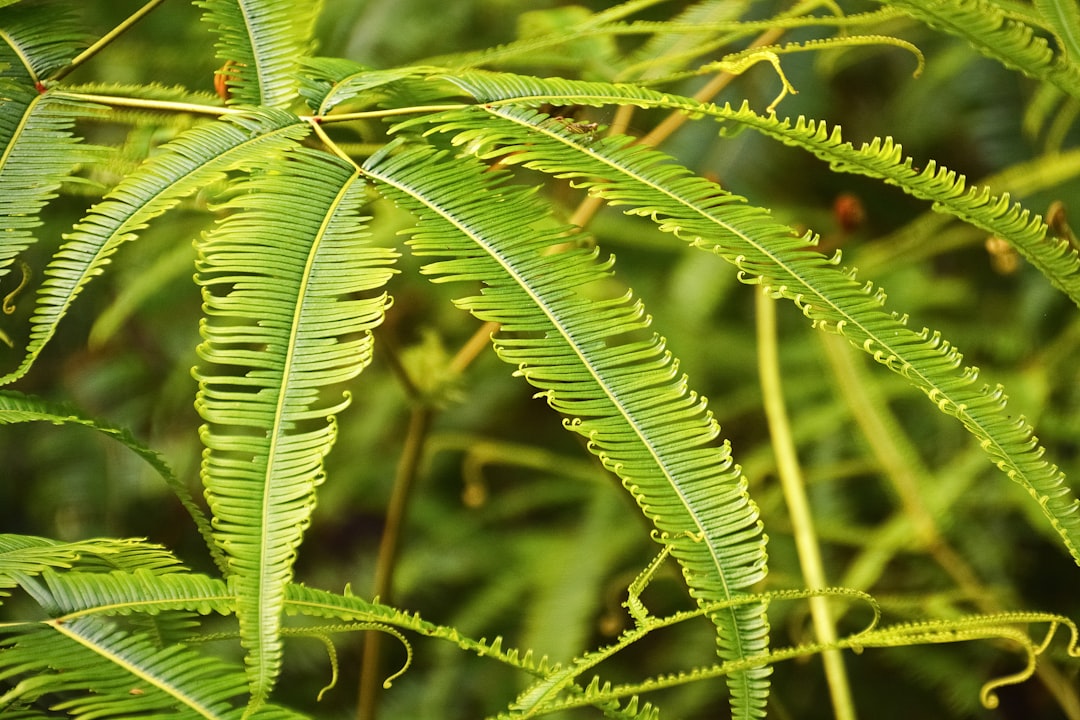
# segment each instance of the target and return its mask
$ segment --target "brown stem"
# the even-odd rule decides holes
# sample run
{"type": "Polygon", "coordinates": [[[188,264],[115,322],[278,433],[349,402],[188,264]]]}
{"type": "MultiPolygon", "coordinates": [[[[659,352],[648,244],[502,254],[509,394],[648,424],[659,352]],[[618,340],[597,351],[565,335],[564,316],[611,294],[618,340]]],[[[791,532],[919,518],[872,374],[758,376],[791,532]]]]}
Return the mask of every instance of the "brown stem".
{"type": "MultiPolygon", "coordinates": [[[[374,583],[374,594],[383,604],[392,602],[393,580],[400,539],[411,494],[417,475],[434,412],[428,405],[416,404],[411,411],[405,443],[398,465],[378,553],[374,583]]],[[[380,656],[382,633],[377,631],[369,631],[365,635],[361,665],[357,716],[358,720],[375,720],[382,679],[380,656]]]]}

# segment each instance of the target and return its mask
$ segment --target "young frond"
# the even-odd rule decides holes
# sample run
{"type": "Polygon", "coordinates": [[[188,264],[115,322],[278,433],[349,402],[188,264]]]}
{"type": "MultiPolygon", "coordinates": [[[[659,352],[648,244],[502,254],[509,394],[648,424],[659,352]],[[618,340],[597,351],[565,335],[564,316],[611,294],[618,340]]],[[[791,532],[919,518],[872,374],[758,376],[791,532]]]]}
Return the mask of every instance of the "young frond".
{"type": "Polygon", "coordinates": [[[194,371],[200,385],[195,405],[206,423],[200,433],[206,446],[201,474],[214,518],[216,541],[226,553],[231,587],[239,596],[238,612],[255,707],[267,698],[278,673],[281,647],[281,609],[296,553],[315,503],[315,487],[323,481],[323,460],[336,435],[335,415],[349,404],[349,395],[339,390],[371,361],[373,328],[380,323],[389,300],[382,289],[391,276],[395,253],[366,243],[365,221],[357,212],[366,201],[366,186],[355,168],[328,154],[298,148],[280,159],[266,158],[259,162],[261,172],[239,183],[237,195],[221,208],[231,211],[198,245],[197,282],[202,287],[206,318],[201,325],[200,366],[194,371]]]}
{"type": "MultiPolygon", "coordinates": [[[[499,357],[513,366],[564,419],[564,426],[587,439],[589,449],[622,481],[681,564],[693,596],[703,604],[745,593],[765,572],[764,539],[756,510],[726,443],[718,442],[720,429],[703,398],[689,389],[663,339],[648,331],[649,319],[641,302],[630,295],[596,299],[586,289],[611,274],[612,260],[599,261],[597,251],[574,246],[565,229],[554,225],[528,189],[498,183],[498,174],[484,172],[484,166],[419,148],[372,158],[363,169],[389,196],[419,218],[408,244],[416,256],[432,259],[422,272],[442,280],[481,281],[482,292],[456,302],[480,319],[501,323],[493,342],[499,357]]],[[[723,657],[740,658],[766,651],[767,629],[763,605],[728,607],[711,615],[717,626],[719,651],[723,657]]],[[[767,693],[767,668],[731,676],[733,712],[742,719],[761,715],[767,693]]]]}

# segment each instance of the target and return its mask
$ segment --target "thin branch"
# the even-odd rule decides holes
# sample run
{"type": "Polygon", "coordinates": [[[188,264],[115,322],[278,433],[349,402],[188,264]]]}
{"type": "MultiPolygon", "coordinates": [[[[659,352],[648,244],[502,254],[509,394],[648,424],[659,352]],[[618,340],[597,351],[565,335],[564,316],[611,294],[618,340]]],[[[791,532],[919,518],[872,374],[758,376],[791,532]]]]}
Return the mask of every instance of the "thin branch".
{"type": "MultiPolygon", "coordinates": [[[[777,470],[792,523],[797,553],[806,585],[811,591],[828,587],[805,485],[784,401],[779,363],[775,302],[763,287],[755,294],[760,380],[770,435],[777,463],[777,470]]],[[[855,720],[856,714],[841,651],[834,647],[821,652],[836,720],[855,720]]],[[[808,601],[817,639],[823,645],[834,646],[838,638],[830,606],[824,597],[811,597],[808,601]]]]}
{"type": "MultiPolygon", "coordinates": [[[[424,450],[434,412],[430,405],[416,404],[411,411],[406,439],[398,465],[379,549],[375,573],[374,594],[384,604],[392,604],[393,581],[400,539],[409,502],[424,450]]],[[[365,636],[360,672],[357,720],[375,720],[382,681],[380,654],[383,633],[377,631],[368,631],[365,636]]]]}
{"type": "Polygon", "coordinates": [[[114,28],[73,59],[70,63],[56,72],[48,79],[54,81],[60,80],[109,45],[146,15],[164,2],[164,0],[150,0],[145,5],[114,28]]]}
{"type": "Polygon", "coordinates": [[[57,91],[51,94],[55,97],[100,104],[110,107],[123,107],[162,112],[178,112],[219,117],[223,115],[236,115],[246,112],[238,108],[171,101],[157,100],[65,91],[57,91]]]}

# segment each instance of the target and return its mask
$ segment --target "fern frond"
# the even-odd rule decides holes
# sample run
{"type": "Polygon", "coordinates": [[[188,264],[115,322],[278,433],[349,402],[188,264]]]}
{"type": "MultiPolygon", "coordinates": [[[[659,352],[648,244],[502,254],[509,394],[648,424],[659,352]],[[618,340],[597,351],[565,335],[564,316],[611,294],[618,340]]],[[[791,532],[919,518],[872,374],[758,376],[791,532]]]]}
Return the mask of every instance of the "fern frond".
{"type": "Polygon", "coordinates": [[[1067,61],[1063,55],[1056,54],[1044,38],[1036,36],[1032,27],[1011,17],[997,4],[988,0],[888,0],[889,6],[899,9],[932,27],[966,40],[979,52],[1031,77],[1049,82],[1073,97],[1080,98],[1080,63],[1067,61]]]}
{"type": "Polygon", "coordinates": [[[993,463],[1030,493],[1075,560],[1080,564],[1080,503],[1069,489],[1059,468],[1045,460],[1028,420],[1006,413],[1003,387],[976,386],[977,369],[960,369],[963,356],[937,333],[909,330],[905,320],[883,310],[884,293],[854,280],[853,273],[835,268],[833,262],[811,251],[812,238],[796,238],[790,229],[775,222],[766,211],[748,206],[710,182],[694,177],[660,153],[628,144],[628,138],[611,138],[583,144],[582,138],[557,121],[529,110],[507,106],[483,105],[481,112],[508,120],[508,128],[498,131],[476,113],[461,112],[444,115],[446,130],[459,133],[454,141],[487,150],[486,155],[572,179],[613,204],[630,206],[629,212],[650,217],[664,230],[699,248],[722,256],[737,267],[742,281],[765,284],[774,296],[790,298],[818,328],[837,332],[920,390],[942,411],[958,419],[976,438],[993,463]]]}
{"type": "Polygon", "coordinates": [[[149,620],[168,627],[170,618],[181,620],[173,625],[184,630],[198,625],[181,622],[189,614],[232,613],[237,601],[223,581],[192,573],[160,573],[143,568],[130,572],[58,572],[45,568],[40,579],[23,577],[18,581],[53,619],[41,622],[0,624],[0,676],[4,676],[10,690],[0,698],[0,708],[21,702],[51,703],[51,708],[82,717],[155,717],[166,712],[169,717],[239,719],[243,717],[295,720],[304,716],[268,703],[250,714],[241,703],[248,684],[241,668],[191,649],[186,642],[164,642],[155,633],[136,630],[149,620]]]}
{"type": "Polygon", "coordinates": [[[830,129],[823,123],[799,118],[795,123],[757,114],[744,105],[736,111],[728,106],[716,109],[715,117],[725,116],[736,122],[789,145],[800,147],[827,161],[833,170],[872,177],[898,187],[914,197],[932,202],[935,210],[949,214],[1008,242],[1046,277],[1055,286],[1080,307],[1080,256],[1068,242],[1049,237],[1043,220],[1012,200],[1008,194],[995,195],[986,187],[968,186],[964,176],[930,161],[921,170],[914,167],[913,159],[903,154],[902,147],[890,138],[878,138],[857,148],[843,140],[839,127],[830,129]]]}
{"type": "Polygon", "coordinates": [[[41,537],[3,533],[0,537],[0,588],[13,588],[28,577],[38,575],[50,568],[69,569],[77,566],[84,567],[88,565],[135,565],[140,568],[159,570],[178,565],[176,558],[159,547],[137,540],[97,539],[67,543],[41,537]],[[134,563],[118,558],[134,558],[134,563]]]}
{"type": "Polygon", "coordinates": [[[380,323],[389,300],[381,290],[391,275],[395,252],[365,244],[365,222],[357,212],[366,199],[366,187],[356,169],[331,155],[298,147],[281,159],[267,158],[260,165],[262,172],[237,184],[237,195],[221,208],[233,212],[198,244],[197,281],[202,288],[206,318],[200,325],[204,341],[197,350],[204,363],[194,371],[200,385],[195,405],[206,422],[200,433],[206,447],[201,473],[214,519],[216,539],[227,555],[231,588],[237,593],[241,638],[246,650],[254,707],[264,702],[273,686],[280,666],[282,604],[296,554],[315,502],[315,487],[323,481],[323,459],[337,434],[334,416],[349,404],[349,393],[332,400],[324,391],[353,379],[371,361],[373,328],[380,323]]]}
{"type": "Polygon", "coordinates": [[[744,103],[739,109],[705,103],[671,94],[652,91],[632,85],[531,78],[501,73],[470,72],[448,77],[483,102],[555,103],[597,105],[615,103],[680,110],[692,116],[705,116],[747,127],[784,143],[805,149],[828,162],[834,170],[868,176],[896,186],[914,197],[933,202],[935,210],[948,213],[1009,242],[1056,286],[1080,306],[1080,255],[1065,242],[1048,238],[1045,223],[1006,195],[996,195],[981,187],[967,187],[965,177],[932,162],[920,171],[891,138],[876,139],[857,148],[843,140],[839,128],[829,129],[825,124],[799,118],[793,125],[790,120],[757,114],[744,103]]]}
{"type": "Polygon", "coordinates": [[[158,648],[142,635],[129,633],[110,620],[96,617],[76,617],[71,620],[0,626],[0,671],[13,685],[0,699],[0,704],[49,701],[51,708],[79,717],[151,717],[163,712],[178,718],[239,718],[243,711],[235,704],[246,688],[242,669],[180,645],[158,648]]]}
{"type": "Polygon", "coordinates": [[[218,59],[228,64],[220,71],[224,76],[230,92],[229,104],[278,108],[289,108],[294,102],[298,92],[300,62],[310,51],[315,19],[318,15],[320,2],[297,3],[290,0],[197,0],[195,4],[205,10],[203,18],[219,37],[216,47],[218,59]]]}
{"type": "Polygon", "coordinates": [[[219,569],[225,571],[224,559],[214,542],[209,522],[192,495],[190,489],[177,477],[168,463],[160,454],[135,439],[128,429],[87,417],[71,406],[12,391],[0,390],[0,425],[22,422],[50,422],[56,424],[74,424],[89,427],[115,439],[144,459],[158,474],[175,494],[195,523],[219,569]]]}
{"type": "Polygon", "coordinates": [[[292,115],[278,111],[266,111],[259,114],[230,116],[220,121],[196,127],[161,148],[159,152],[117,186],[65,237],[67,241],[56,253],[44,271],[45,280],[39,290],[36,308],[31,320],[30,338],[20,365],[0,379],[0,385],[10,383],[25,374],[54,333],[71,304],[88,282],[103,272],[111,257],[122,243],[135,238],[148,222],[178,204],[180,200],[256,159],[284,148],[307,134],[309,126],[292,115]]]}
{"type": "MultiPolygon", "coordinates": [[[[689,389],[663,339],[647,332],[649,321],[641,302],[627,296],[593,300],[584,288],[610,275],[612,260],[598,261],[596,252],[583,248],[565,249],[566,228],[554,227],[528,189],[499,184],[499,174],[484,172],[484,165],[445,157],[423,148],[373,157],[363,169],[392,198],[419,219],[409,243],[416,256],[437,258],[422,270],[440,281],[482,281],[482,293],[456,302],[480,319],[499,322],[502,328],[494,340],[498,356],[514,366],[565,419],[565,427],[587,438],[589,449],[620,478],[681,564],[692,594],[699,603],[708,603],[742,594],[765,575],[764,539],[754,504],[726,443],[716,443],[720,430],[702,397],[689,389]]],[[[740,657],[763,652],[768,641],[764,607],[757,603],[727,608],[710,615],[718,630],[718,648],[724,657],[740,657]]],[[[760,717],[767,692],[767,668],[731,677],[732,705],[736,718],[760,717]]]]}
{"type": "Polygon", "coordinates": [[[536,659],[531,650],[522,653],[517,648],[503,648],[500,637],[491,642],[466,636],[454,627],[439,625],[423,619],[419,615],[375,602],[370,602],[351,594],[347,588],[345,594],[337,594],[293,583],[286,587],[284,610],[289,616],[336,619],[368,626],[388,626],[452,643],[464,650],[499,661],[509,666],[537,676],[546,675],[559,666],[551,664],[546,656],[536,659]]]}
{"type": "Polygon", "coordinates": [[[36,241],[32,229],[41,225],[39,215],[43,207],[56,196],[61,183],[83,163],[99,157],[102,149],[84,145],[72,132],[76,119],[89,111],[89,105],[56,98],[18,85],[8,80],[0,79],[0,278],[8,273],[15,257],[36,241]]]}
{"type": "Polygon", "coordinates": [[[140,568],[130,571],[114,571],[106,573],[72,571],[60,572],[44,567],[39,580],[21,582],[51,617],[67,622],[77,616],[128,616],[134,614],[155,614],[173,611],[188,611],[204,615],[212,613],[228,615],[234,612],[237,597],[229,592],[224,581],[188,572],[163,572],[140,568]]]}
{"type": "Polygon", "coordinates": [[[44,2],[28,3],[12,7],[0,7],[0,77],[16,80],[23,88],[34,89],[52,73],[67,65],[91,41],[68,4],[46,0],[44,2]]]}

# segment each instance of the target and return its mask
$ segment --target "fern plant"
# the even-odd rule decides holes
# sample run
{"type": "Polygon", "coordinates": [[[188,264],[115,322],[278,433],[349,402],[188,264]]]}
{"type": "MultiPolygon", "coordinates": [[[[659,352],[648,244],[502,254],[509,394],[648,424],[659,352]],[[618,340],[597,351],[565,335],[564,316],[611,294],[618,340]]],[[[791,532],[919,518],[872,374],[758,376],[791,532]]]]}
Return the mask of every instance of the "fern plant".
{"type": "MultiPolygon", "coordinates": [[[[784,115],[803,57],[848,58],[871,49],[924,66],[919,40],[940,47],[974,47],[1036,88],[1028,126],[1057,122],[1063,144],[1078,91],[1077,14],[1068,0],[999,5],[989,0],[902,0],[844,11],[830,2],[799,2],[762,20],[751,3],[692,2],[658,21],[659,2],[634,0],[594,12],[577,7],[523,14],[518,37],[507,44],[385,68],[317,54],[316,4],[265,0],[196,0],[201,30],[213,37],[217,90],[76,78],[163,11],[154,0],[100,35],[87,34],[76,2],[0,2],[0,264],[8,344],[0,416],[11,432],[32,421],[91,427],[140,456],[178,499],[211,562],[138,538],[44,537],[34,529],[0,536],[6,612],[0,653],[0,713],[13,717],[309,717],[284,686],[293,636],[321,639],[337,679],[339,634],[367,631],[359,715],[373,717],[380,637],[431,637],[519,673],[516,696],[492,699],[501,718],[591,710],[593,716],[658,718],[653,692],[688,686],[724,697],[734,718],[761,718],[787,691],[769,681],[784,660],[821,654],[836,717],[855,717],[844,649],[909,648],[991,638],[1021,649],[1026,665],[980,679],[982,704],[994,707],[1000,687],[1038,676],[1067,715],[1080,718],[1075,688],[1046,654],[1076,656],[1076,627],[1066,614],[1000,603],[912,608],[867,593],[877,579],[858,561],[846,583],[825,568],[813,517],[781,386],[774,300],[793,304],[843,382],[831,402],[847,401],[882,474],[894,481],[904,510],[893,533],[912,535],[965,592],[980,585],[926,507],[942,501],[882,394],[924,398],[916,416],[962,428],[986,461],[1023,490],[1036,533],[1080,563],[1080,506],[1062,470],[997,384],[984,384],[941,331],[917,327],[801,223],[746,200],[661,145],[685,119],[724,137],[748,131],[825,161],[835,177],[864,176],[927,203],[935,211],[911,231],[954,218],[1023,256],[1043,287],[1080,304],[1080,257],[1063,215],[1042,215],[931,160],[917,165],[890,136],[855,145],[827,121],[784,115]],[[488,462],[530,465],[564,477],[613,477],[636,504],[655,558],[625,580],[624,622],[609,640],[571,646],[558,658],[476,637],[468,627],[433,623],[395,604],[391,579],[413,478],[440,444],[478,454],[478,440],[432,429],[443,409],[458,402],[463,375],[488,345],[579,440],[576,460],[496,443],[488,462]],[[165,283],[192,273],[201,299],[194,375],[200,467],[149,446],[117,419],[84,412],[61,396],[35,391],[35,372],[66,339],[97,283],[156,232],[174,244],[95,320],[91,343],[117,342],[126,320],[165,283]],[[743,470],[714,413],[646,309],[646,293],[631,292],[603,243],[606,222],[641,235],[663,252],[687,251],[687,265],[755,286],[761,390],[775,465],[744,461],[780,478],[787,521],[774,494],[743,470]],[[371,599],[299,582],[300,547],[317,529],[316,501],[351,485],[347,467],[329,467],[355,396],[374,414],[380,383],[364,383],[382,356],[409,395],[411,419],[388,511],[371,599]],[[395,282],[411,271],[454,290],[453,305],[482,322],[456,356],[420,342],[408,355],[381,326],[394,320],[395,282]],[[718,660],[686,659],[628,680],[616,669],[619,658],[671,628],[705,628],[718,660]],[[788,644],[774,642],[776,619],[805,604],[814,630],[788,644]],[[779,581],[767,576],[766,527],[794,538],[779,581]],[[646,589],[677,566],[683,600],[658,612],[646,589]],[[57,225],[82,201],[78,219],[55,241],[57,225]],[[599,204],[623,211],[628,226],[609,213],[591,222],[599,204]],[[727,85],[750,99],[713,103],[727,85]],[[1063,651],[1051,641],[1063,624],[1072,635],[1063,651]],[[780,88],[762,100],[751,80],[780,88]],[[196,473],[205,504],[190,490],[196,473]]],[[[1080,170],[1072,154],[1052,147],[1039,167],[1015,166],[1016,185],[1057,188],[1080,170]]],[[[465,473],[474,506],[484,503],[484,481],[475,468],[465,473]]],[[[584,559],[615,541],[598,529],[584,559]]],[[[547,557],[566,557],[549,537],[547,557]]]]}

